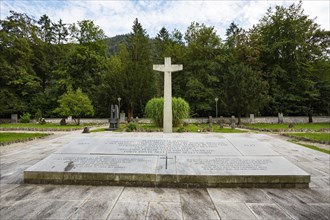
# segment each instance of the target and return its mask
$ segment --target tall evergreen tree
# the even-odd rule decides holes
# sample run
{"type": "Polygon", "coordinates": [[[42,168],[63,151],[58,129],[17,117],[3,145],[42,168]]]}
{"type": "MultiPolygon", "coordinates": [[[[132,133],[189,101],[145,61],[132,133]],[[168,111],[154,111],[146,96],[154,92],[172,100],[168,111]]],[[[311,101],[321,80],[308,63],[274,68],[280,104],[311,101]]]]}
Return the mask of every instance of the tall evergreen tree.
{"type": "Polygon", "coordinates": [[[132,31],[129,37],[128,42],[128,46],[129,60],[127,60],[127,68],[125,71],[123,96],[123,102],[127,104],[128,116],[129,120],[132,117],[134,112],[138,115],[143,116],[144,107],[148,100],[156,95],[156,86],[155,88],[156,74],[152,71],[152,66],[149,41],[147,33],[136,18],[133,24],[132,31]]]}
{"type": "Polygon", "coordinates": [[[183,97],[190,105],[192,111],[199,116],[204,116],[211,115],[214,109],[213,105],[215,97],[219,96],[219,91],[216,89],[219,82],[218,71],[218,65],[216,58],[219,53],[219,49],[221,45],[220,40],[213,27],[208,27],[203,24],[193,22],[188,28],[185,37],[187,45],[186,60],[184,64],[184,76],[186,80],[181,91],[184,91],[183,97]]]}

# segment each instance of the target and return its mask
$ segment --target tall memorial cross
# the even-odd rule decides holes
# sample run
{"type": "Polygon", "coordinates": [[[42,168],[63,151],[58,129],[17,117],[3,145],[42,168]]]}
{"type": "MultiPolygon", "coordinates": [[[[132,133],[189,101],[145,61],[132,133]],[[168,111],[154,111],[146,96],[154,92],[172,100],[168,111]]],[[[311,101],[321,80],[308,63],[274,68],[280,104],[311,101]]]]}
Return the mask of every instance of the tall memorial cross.
{"type": "Polygon", "coordinates": [[[171,57],[165,57],[165,61],[164,65],[153,65],[153,70],[157,71],[164,72],[164,99],[163,120],[163,132],[166,133],[172,133],[172,90],[171,77],[171,73],[174,72],[183,70],[183,65],[179,64],[173,65],[171,63],[171,57]]]}

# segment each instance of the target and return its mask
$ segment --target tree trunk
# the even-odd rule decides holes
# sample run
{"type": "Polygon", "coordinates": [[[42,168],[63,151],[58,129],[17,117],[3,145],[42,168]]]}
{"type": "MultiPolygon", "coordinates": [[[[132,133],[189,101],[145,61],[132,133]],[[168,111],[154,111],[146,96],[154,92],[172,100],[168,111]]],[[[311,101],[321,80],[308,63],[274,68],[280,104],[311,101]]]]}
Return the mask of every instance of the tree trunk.
{"type": "Polygon", "coordinates": [[[241,115],[242,114],[238,113],[238,123],[236,124],[241,125],[241,115]]]}
{"type": "Polygon", "coordinates": [[[128,123],[132,121],[133,114],[133,110],[131,107],[128,111],[128,114],[127,119],[128,123]]]}
{"type": "Polygon", "coordinates": [[[77,118],[73,118],[74,121],[76,125],[80,125],[80,118],[75,119],[77,118]]]}
{"type": "Polygon", "coordinates": [[[308,113],[309,123],[313,123],[312,113],[311,109],[308,113]]]}

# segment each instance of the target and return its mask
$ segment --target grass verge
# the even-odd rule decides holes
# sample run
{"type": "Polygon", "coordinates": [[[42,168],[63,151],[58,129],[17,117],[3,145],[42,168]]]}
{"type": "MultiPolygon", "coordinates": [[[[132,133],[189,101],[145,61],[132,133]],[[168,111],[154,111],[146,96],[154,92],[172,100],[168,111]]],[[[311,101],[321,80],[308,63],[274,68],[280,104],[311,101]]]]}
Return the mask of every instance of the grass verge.
{"type": "Polygon", "coordinates": [[[295,139],[299,140],[315,142],[325,144],[330,144],[330,133],[324,132],[320,132],[316,133],[289,133],[283,134],[283,135],[294,138],[295,139]]]}
{"type": "Polygon", "coordinates": [[[47,136],[51,134],[39,133],[24,133],[6,132],[0,132],[0,145],[5,145],[13,143],[22,142],[39,138],[42,138],[47,136]]]}
{"type": "MultiPolygon", "coordinates": [[[[247,131],[245,131],[237,129],[226,128],[220,129],[220,126],[213,126],[212,130],[208,126],[208,125],[202,124],[190,124],[186,126],[175,127],[173,128],[173,132],[183,133],[184,132],[197,132],[195,133],[204,132],[209,132],[228,133],[243,133],[247,131]]],[[[164,128],[160,128],[152,124],[136,124],[136,132],[162,132],[164,128]]],[[[128,129],[127,128],[125,124],[120,124],[120,127],[116,130],[113,131],[117,132],[124,132],[128,129]]],[[[90,132],[102,132],[107,130],[104,128],[98,128],[100,129],[95,129],[90,132]]]]}
{"type": "Polygon", "coordinates": [[[330,150],[325,149],[317,147],[316,146],[303,143],[300,143],[299,140],[298,140],[292,139],[294,140],[290,140],[288,141],[305,147],[315,150],[325,153],[330,154],[330,150]]]}
{"type": "Polygon", "coordinates": [[[13,124],[9,123],[11,124],[0,124],[0,130],[21,130],[40,131],[66,131],[77,130],[81,129],[87,125],[61,125],[49,123],[44,124],[28,123],[17,123],[13,124]]]}
{"type": "Polygon", "coordinates": [[[289,128],[289,124],[288,123],[284,124],[270,124],[259,123],[255,124],[245,124],[244,127],[250,129],[265,131],[272,131],[270,132],[278,131],[325,131],[330,130],[330,123],[306,123],[294,124],[294,126],[293,128],[289,128]]]}

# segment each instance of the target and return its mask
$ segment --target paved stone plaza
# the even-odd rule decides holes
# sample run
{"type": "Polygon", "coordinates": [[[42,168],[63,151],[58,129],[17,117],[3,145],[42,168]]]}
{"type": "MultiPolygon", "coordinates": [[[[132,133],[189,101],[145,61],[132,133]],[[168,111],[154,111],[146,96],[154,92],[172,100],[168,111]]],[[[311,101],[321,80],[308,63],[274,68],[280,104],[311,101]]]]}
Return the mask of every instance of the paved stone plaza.
{"type": "MultiPolygon", "coordinates": [[[[57,151],[77,137],[87,137],[79,132],[71,132],[50,137],[46,139],[31,142],[12,145],[0,148],[1,154],[0,219],[43,219],[47,218],[56,219],[187,219],[320,219],[330,219],[330,183],[329,174],[330,160],[329,155],[287,142],[277,135],[252,134],[171,134],[175,137],[191,137],[203,140],[210,140],[218,137],[227,139],[240,138],[252,138],[268,145],[272,151],[288,160],[311,175],[310,189],[276,189],[264,188],[260,189],[240,188],[165,188],[143,187],[105,186],[49,185],[23,184],[23,171],[57,151]]],[[[150,137],[154,138],[163,137],[163,133],[122,133],[108,132],[111,137],[125,137],[129,138],[150,137]]]]}

